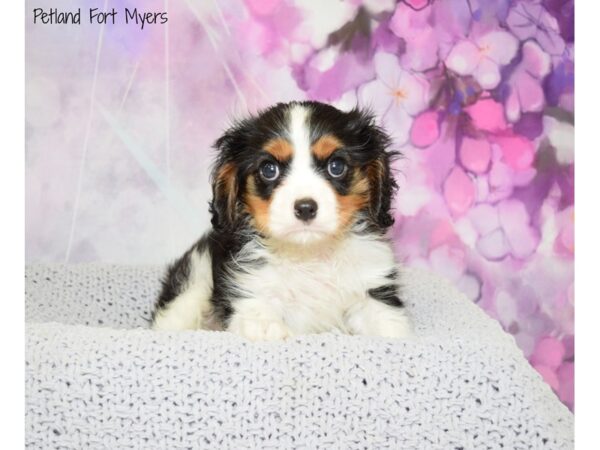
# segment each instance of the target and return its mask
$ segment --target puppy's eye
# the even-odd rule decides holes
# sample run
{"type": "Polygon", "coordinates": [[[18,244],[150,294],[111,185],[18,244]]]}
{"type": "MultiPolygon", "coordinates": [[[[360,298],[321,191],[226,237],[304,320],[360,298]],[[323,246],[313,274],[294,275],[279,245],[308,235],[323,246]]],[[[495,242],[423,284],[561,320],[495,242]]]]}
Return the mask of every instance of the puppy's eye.
{"type": "Polygon", "coordinates": [[[272,181],[276,180],[279,176],[280,172],[278,164],[274,162],[270,161],[265,161],[267,162],[262,163],[259,169],[259,172],[262,179],[266,181],[272,181]]]}
{"type": "Polygon", "coordinates": [[[332,158],[328,163],[327,169],[330,176],[334,178],[338,178],[344,175],[347,169],[347,166],[344,160],[340,158],[332,158]]]}

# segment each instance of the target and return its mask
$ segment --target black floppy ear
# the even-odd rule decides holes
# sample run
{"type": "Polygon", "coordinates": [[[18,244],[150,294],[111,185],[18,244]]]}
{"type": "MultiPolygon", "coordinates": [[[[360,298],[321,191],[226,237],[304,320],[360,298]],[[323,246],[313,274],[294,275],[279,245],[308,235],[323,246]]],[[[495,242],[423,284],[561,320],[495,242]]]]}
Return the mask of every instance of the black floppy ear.
{"type": "Polygon", "coordinates": [[[380,228],[385,229],[393,225],[394,219],[390,211],[392,199],[397,188],[397,184],[391,173],[390,165],[391,157],[389,152],[381,152],[376,159],[371,162],[367,167],[367,176],[369,180],[370,188],[370,212],[371,218],[380,228]]]}
{"type": "Polygon", "coordinates": [[[371,111],[355,109],[349,113],[353,118],[351,125],[361,140],[369,157],[366,166],[366,173],[369,183],[370,200],[369,215],[372,222],[382,229],[386,229],[394,224],[394,219],[390,210],[393,197],[397,189],[397,184],[391,172],[391,163],[400,153],[389,149],[392,141],[386,132],[375,123],[375,119],[371,111]]]}
{"type": "Polygon", "coordinates": [[[211,178],[213,198],[210,203],[211,223],[215,229],[232,229],[238,218],[239,214],[239,192],[238,167],[232,157],[233,135],[228,132],[217,140],[214,146],[218,153],[212,172],[211,178]]]}

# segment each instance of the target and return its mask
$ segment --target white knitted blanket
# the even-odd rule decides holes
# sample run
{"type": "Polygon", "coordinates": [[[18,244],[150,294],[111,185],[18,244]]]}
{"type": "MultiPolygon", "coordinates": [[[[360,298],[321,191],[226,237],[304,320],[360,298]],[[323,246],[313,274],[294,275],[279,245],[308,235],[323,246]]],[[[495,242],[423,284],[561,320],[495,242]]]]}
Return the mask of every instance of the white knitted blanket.
{"type": "Polygon", "coordinates": [[[156,332],[145,329],[161,272],[160,268],[92,265],[73,266],[31,266],[26,269],[26,441],[29,448],[113,449],[132,448],[167,449],[189,448],[226,449],[501,449],[568,449],[573,447],[573,417],[525,360],[511,337],[503,332],[500,326],[443,280],[419,270],[404,271],[405,300],[415,322],[417,336],[409,341],[327,334],[305,336],[281,343],[250,343],[227,332],[156,332]]]}

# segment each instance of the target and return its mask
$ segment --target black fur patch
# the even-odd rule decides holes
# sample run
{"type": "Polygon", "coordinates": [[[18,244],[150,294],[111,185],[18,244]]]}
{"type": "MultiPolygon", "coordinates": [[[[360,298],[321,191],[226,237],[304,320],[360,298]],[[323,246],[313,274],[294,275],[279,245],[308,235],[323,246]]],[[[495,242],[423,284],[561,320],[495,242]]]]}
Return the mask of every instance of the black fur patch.
{"type": "Polygon", "coordinates": [[[232,302],[239,297],[239,293],[233,293],[231,275],[232,273],[247,270],[252,267],[257,267],[265,263],[261,260],[241,261],[236,257],[244,245],[252,239],[258,238],[258,235],[247,225],[244,232],[236,233],[232,234],[215,231],[209,235],[209,243],[212,261],[213,287],[213,293],[211,299],[214,309],[214,314],[223,324],[227,323],[233,311],[232,306],[232,302]],[[231,263],[235,260],[235,264],[231,263]]]}
{"type": "Polygon", "coordinates": [[[368,295],[374,299],[382,302],[390,306],[400,307],[404,307],[404,303],[400,300],[398,292],[398,286],[395,284],[387,284],[379,287],[368,290],[368,295]]]}
{"type": "Polygon", "coordinates": [[[190,260],[193,252],[197,252],[201,253],[207,250],[207,246],[208,240],[206,234],[178,259],[169,266],[163,279],[160,293],[155,305],[152,315],[152,320],[154,320],[157,311],[163,308],[176,297],[186,289],[189,278],[191,261],[190,260]]]}

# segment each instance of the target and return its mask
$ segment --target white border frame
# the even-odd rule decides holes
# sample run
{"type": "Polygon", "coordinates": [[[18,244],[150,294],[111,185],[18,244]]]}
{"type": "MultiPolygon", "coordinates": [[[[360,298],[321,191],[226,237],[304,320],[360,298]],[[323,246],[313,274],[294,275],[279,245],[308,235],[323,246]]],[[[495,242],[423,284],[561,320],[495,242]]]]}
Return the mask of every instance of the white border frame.
{"type": "Polygon", "coordinates": [[[20,2],[7,2],[3,4],[0,49],[4,63],[1,75],[1,100],[2,146],[0,168],[2,217],[1,240],[1,265],[0,270],[2,285],[2,324],[0,328],[2,348],[1,397],[2,448],[23,448],[24,440],[24,259],[24,127],[24,40],[25,6],[20,2]]]}
{"type": "Polygon", "coordinates": [[[599,111],[600,103],[599,88],[600,60],[598,56],[598,21],[600,17],[599,3],[594,1],[577,1],[575,8],[576,17],[575,98],[576,107],[575,146],[576,150],[575,215],[575,311],[576,335],[575,368],[575,436],[576,448],[585,449],[598,444],[597,419],[600,399],[598,395],[600,378],[598,323],[600,315],[600,299],[597,292],[598,270],[596,264],[600,251],[600,201],[598,197],[600,190],[600,149],[598,134],[600,127],[599,111]]]}
{"type": "MultiPolygon", "coordinates": [[[[598,277],[595,262],[600,251],[600,201],[598,197],[600,190],[600,164],[598,139],[600,98],[598,84],[600,65],[597,49],[599,38],[596,32],[600,15],[598,2],[579,0],[576,4],[576,127],[576,375],[576,447],[583,449],[597,441],[596,420],[599,401],[598,391],[600,367],[597,356],[599,340],[597,333],[600,305],[595,282],[598,277]]],[[[24,369],[23,365],[24,329],[23,296],[24,292],[24,38],[25,9],[29,6],[16,2],[6,2],[3,6],[3,19],[1,48],[4,61],[2,75],[2,128],[3,146],[0,178],[2,182],[2,264],[3,299],[2,350],[3,367],[2,374],[2,400],[3,448],[20,448],[24,441],[24,369]]]]}

